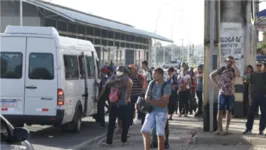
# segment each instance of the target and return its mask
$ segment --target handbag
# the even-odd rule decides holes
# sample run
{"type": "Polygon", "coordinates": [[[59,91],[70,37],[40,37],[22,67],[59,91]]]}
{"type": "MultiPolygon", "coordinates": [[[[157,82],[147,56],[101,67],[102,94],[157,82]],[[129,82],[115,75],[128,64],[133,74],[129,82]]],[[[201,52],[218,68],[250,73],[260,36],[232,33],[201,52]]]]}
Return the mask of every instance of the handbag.
{"type": "Polygon", "coordinates": [[[136,103],[137,103],[137,106],[140,112],[141,111],[143,113],[148,113],[152,112],[153,108],[153,106],[145,101],[145,98],[143,96],[139,96],[136,103]]]}

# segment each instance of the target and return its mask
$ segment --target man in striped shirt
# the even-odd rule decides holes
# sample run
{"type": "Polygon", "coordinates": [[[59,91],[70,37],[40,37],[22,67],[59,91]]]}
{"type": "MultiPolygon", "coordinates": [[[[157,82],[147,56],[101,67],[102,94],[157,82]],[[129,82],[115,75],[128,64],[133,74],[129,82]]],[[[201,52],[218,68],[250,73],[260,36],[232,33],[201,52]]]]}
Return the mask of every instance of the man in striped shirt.
{"type": "MultiPolygon", "coordinates": [[[[130,70],[129,72],[130,76],[129,76],[132,81],[133,81],[133,85],[131,95],[131,112],[130,125],[133,125],[133,121],[135,117],[136,108],[135,105],[137,100],[139,96],[144,96],[145,92],[143,89],[144,81],[144,79],[142,75],[138,73],[137,68],[134,64],[130,64],[132,65],[129,65],[130,70]]],[[[138,116],[137,116],[139,120],[142,118],[141,114],[138,110],[138,116]]]]}

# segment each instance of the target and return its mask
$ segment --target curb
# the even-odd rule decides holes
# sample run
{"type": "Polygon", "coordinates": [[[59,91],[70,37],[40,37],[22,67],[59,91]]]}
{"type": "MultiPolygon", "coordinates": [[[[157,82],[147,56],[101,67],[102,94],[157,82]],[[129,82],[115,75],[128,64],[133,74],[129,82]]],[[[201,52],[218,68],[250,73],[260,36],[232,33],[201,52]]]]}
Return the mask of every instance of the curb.
{"type": "Polygon", "coordinates": [[[100,135],[95,137],[96,138],[93,138],[89,140],[88,140],[76,145],[69,150],[77,150],[82,148],[87,145],[91,144],[96,143],[106,136],[106,133],[104,133],[100,135]]]}

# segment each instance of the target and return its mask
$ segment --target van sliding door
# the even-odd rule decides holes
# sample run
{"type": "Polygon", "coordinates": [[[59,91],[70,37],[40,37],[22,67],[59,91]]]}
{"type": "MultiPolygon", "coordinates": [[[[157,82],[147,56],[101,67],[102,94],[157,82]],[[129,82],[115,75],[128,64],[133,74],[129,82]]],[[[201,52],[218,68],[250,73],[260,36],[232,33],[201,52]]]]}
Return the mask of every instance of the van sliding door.
{"type": "Polygon", "coordinates": [[[87,86],[88,91],[87,108],[86,116],[91,115],[96,113],[97,109],[95,111],[95,102],[94,104],[95,98],[95,91],[94,87],[95,81],[95,69],[94,60],[93,56],[91,52],[87,52],[89,53],[84,53],[85,63],[85,64],[87,71],[87,82],[88,88],[87,86]]]}

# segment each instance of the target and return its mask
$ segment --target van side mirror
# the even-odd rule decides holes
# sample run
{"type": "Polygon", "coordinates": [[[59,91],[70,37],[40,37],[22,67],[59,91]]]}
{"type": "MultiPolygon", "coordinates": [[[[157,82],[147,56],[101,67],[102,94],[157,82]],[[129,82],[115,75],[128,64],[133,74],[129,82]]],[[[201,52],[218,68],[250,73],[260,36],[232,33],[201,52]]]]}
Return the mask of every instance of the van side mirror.
{"type": "Polygon", "coordinates": [[[13,132],[13,140],[16,142],[21,142],[29,139],[30,135],[30,134],[29,130],[28,130],[24,128],[18,127],[14,129],[13,132]]]}

